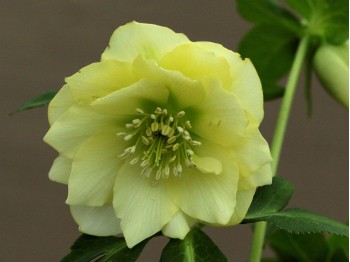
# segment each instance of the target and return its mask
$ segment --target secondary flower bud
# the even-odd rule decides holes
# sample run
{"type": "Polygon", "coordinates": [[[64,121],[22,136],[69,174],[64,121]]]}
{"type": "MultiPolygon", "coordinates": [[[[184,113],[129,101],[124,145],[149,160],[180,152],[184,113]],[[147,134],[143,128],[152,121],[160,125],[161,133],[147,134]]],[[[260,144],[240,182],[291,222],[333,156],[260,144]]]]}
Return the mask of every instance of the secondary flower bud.
{"type": "Polygon", "coordinates": [[[322,84],[327,91],[331,95],[340,103],[347,108],[349,107],[349,44],[347,40],[343,45],[335,46],[326,44],[319,47],[315,54],[313,63],[316,73],[322,84]]]}
{"type": "Polygon", "coordinates": [[[207,42],[191,42],[185,35],[176,33],[167,28],[154,25],[133,22],[119,28],[113,33],[109,46],[102,55],[102,61],[89,65],[70,77],[66,78],[66,83],[49,105],[49,121],[51,126],[44,140],[60,153],[50,170],[50,178],[55,181],[68,184],[68,197],[66,203],[70,205],[72,214],[82,232],[99,236],[123,234],[129,248],[161,230],[168,237],[184,238],[192,225],[197,222],[219,226],[235,225],[241,222],[249,207],[257,187],[271,183],[271,157],[268,145],[258,130],[263,117],[263,98],[261,84],[255,69],[248,59],[242,60],[240,56],[218,44],[207,42]]]}

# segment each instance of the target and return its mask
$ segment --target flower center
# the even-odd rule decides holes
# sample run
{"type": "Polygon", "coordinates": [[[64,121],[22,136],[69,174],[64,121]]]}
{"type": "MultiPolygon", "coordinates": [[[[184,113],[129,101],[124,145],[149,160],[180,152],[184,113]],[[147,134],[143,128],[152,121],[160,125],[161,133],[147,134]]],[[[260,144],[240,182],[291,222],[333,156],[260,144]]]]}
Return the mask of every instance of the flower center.
{"type": "Polygon", "coordinates": [[[127,132],[121,132],[117,133],[118,136],[123,137],[126,142],[133,141],[133,145],[125,149],[119,156],[122,159],[132,158],[129,162],[132,166],[137,164],[142,168],[141,175],[148,177],[154,176],[156,184],[161,177],[168,178],[171,172],[177,177],[181,176],[183,164],[191,168],[197,167],[192,160],[193,151],[191,147],[202,145],[199,141],[192,140],[191,136],[188,130],[192,128],[190,121],[184,119],[185,112],[181,111],[174,115],[169,114],[167,110],[157,107],[155,111],[150,114],[146,113],[141,109],[137,108],[136,111],[140,118],[136,118],[126,125],[127,132]]]}

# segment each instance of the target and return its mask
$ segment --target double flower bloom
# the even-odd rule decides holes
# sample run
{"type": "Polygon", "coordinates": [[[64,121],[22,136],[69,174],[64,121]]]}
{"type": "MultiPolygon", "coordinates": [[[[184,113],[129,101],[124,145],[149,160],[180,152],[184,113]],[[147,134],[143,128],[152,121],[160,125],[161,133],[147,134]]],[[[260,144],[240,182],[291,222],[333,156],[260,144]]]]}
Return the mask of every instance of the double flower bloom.
{"type": "Polygon", "coordinates": [[[258,130],[263,117],[263,98],[260,80],[251,62],[217,44],[208,42],[191,42],[184,34],[177,34],[167,28],[154,25],[132,22],[117,29],[111,38],[109,47],[103,52],[101,61],[87,66],[72,76],[66,79],[66,83],[49,105],[49,121],[51,126],[44,140],[60,153],[48,174],[52,180],[69,185],[67,202],[74,218],[82,232],[99,236],[112,235],[122,233],[130,247],[161,230],[165,236],[184,239],[193,224],[199,221],[207,225],[224,226],[238,224],[245,216],[257,187],[271,183],[271,157],[268,145],[258,130]]]}

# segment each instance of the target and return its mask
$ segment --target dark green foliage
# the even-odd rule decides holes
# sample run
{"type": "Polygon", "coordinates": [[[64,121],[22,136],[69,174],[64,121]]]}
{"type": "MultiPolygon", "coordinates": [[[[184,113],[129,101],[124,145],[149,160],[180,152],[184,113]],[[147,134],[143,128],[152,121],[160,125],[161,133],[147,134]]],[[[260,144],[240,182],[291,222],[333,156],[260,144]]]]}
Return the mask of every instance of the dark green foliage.
{"type": "Polygon", "coordinates": [[[297,18],[287,10],[283,8],[274,1],[272,0],[237,0],[237,7],[238,11],[242,17],[251,22],[257,25],[262,24],[271,24],[276,25],[287,30],[292,31],[296,33],[300,31],[300,25],[297,18]]]}
{"type": "Polygon", "coordinates": [[[120,238],[109,236],[111,237],[99,237],[83,234],[76,241],[71,248],[71,253],[63,258],[62,262],[87,262],[91,261],[108,262],[133,262],[138,258],[149,239],[147,239],[130,249],[127,246],[124,238],[118,237],[120,238]],[[98,260],[94,259],[98,258],[98,260]]]}
{"type": "Polygon", "coordinates": [[[164,249],[162,253],[160,261],[163,262],[205,262],[209,261],[214,262],[224,262],[228,261],[225,256],[208,236],[198,228],[194,227],[187,235],[184,240],[174,239],[170,240],[164,249]]]}
{"type": "Polygon", "coordinates": [[[275,252],[279,261],[286,262],[344,262],[348,261],[348,238],[333,235],[327,238],[324,234],[289,234],[288,232],[280,230],[274,230],[274,232],[267,237],[267,243],[275,252]]]}
{"type": "Polygon", "coordinates": [[[275,99],[282,96],[284,92],[284,88],[280,86],[279,82],[290,70],[295,54],[299,36],[302,35],[303,28],[297,18],[287,10],[278,5],[276,1],[268,0],[237,0],[237,7],[240,14],[245,18],[256,25],[244,36],[239,45],[239,52],[244,57],[250,58],[256,68],[262,83],[264,98],[265,101],[275,99]]]}
{"type": "Polygon", "coordinates": [[[302,209],[290,209],[282,210],[288,203],[294,190],[290,183],[280,177],[274,177],[272,185],[265,186],[258,188],[251,205],[242,223],[251,223],[261,221],[266,221],[270,224],[278,228],[294,234],[309,233],[328,233],[348,237],[348,226],[333,220],[302,209]]]}
{"type": "Polygon", "coordinates": [[[259,188],[258,189],[255,194],[251,205],[245,217],[245,221],[259,217],[261,217],[272,212],[278,211],[284,208],[288,203],[293,193],[293,185],[285,179],[281,177],[274,177],[271,185],[264,186],[259,188]]]}
{"type": "Polygon", "coordinates": [[[55,91],[48,91],[36,97],[25,103],[10,113],[10,115],[14,114],[15,113],[30,109],[43,106],[49,104],[52,99],[53,99],[57,92],[55,91]]]}
{"type": "Polygon", "coordinates": [[[347,40],[349,36],[349,0],[302,0],[304,1],[296,0],[286,0],[289,6],[295,10],[305,19],[304,23],[308,34],[320,37],[330,43],[335,44],[340,44],[347,40]]]}

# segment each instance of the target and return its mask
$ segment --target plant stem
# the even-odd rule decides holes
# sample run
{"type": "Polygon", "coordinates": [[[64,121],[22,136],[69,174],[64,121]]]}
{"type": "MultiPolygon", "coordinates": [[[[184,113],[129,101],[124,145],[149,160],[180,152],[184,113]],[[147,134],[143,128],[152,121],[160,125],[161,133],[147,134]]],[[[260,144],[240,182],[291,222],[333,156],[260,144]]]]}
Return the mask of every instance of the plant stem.
{"type": "Polygon", "coordinates": [[[272,141],[271,152],[273,160],[272,167],[272,173],[274,177],[276,175],[280,156],[282,146],[287,125],[290,113],[292,103],[296,89],[301,69],[303,65],[308,49],[309,37],[305,36],[300,42],[297,51],[291,70],[289,78],[286,87],[285,93],[282,102],[277,122],[277,124],[272,141]]]}
{"type": "MultiPolygon", "coordinates": [[[[271,151],[272,156],[273,160],[272,165],[272,175],[275,176],[277,172],[278,165],[283,142],[286,129],[290,113],[292,103],[296,89],[300,73],[308,50],[309,38],[310,37],[306,36],[300,41],[293,63],[282,102],[278,118],[277,123],[272,142],[271,151]]],[[[264,242],[265,234],[267,223],[264,221],[255,223],[253,239],[250,257],[249,262],[258,262],[261,260],[261,256],[264,242]]]]}

